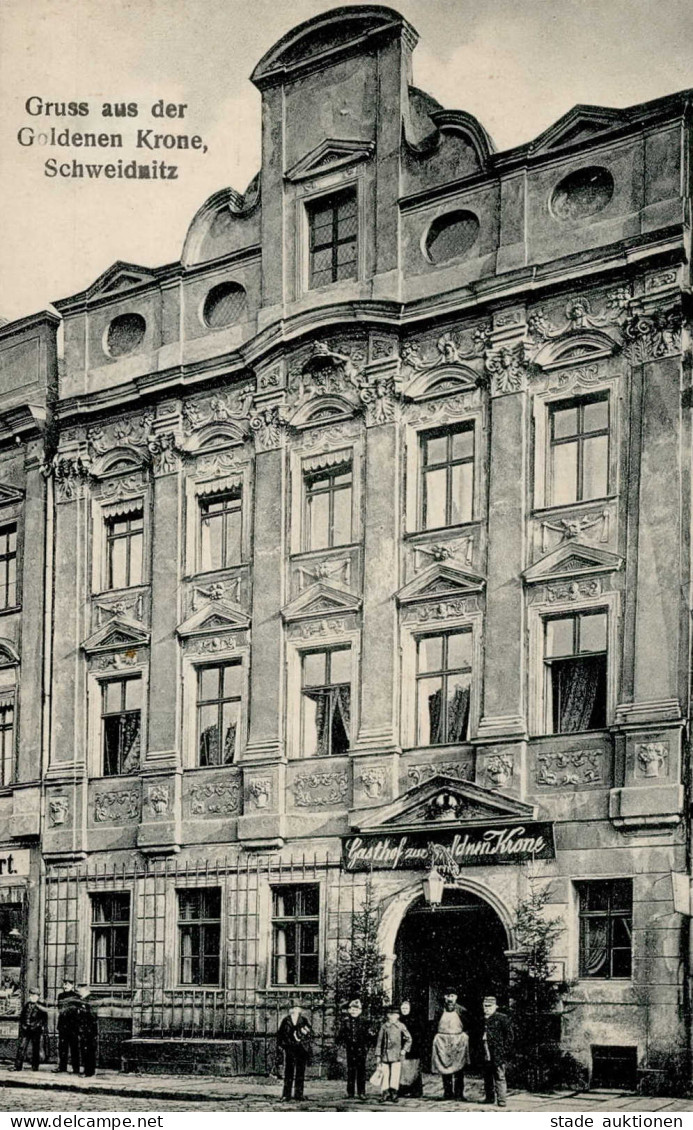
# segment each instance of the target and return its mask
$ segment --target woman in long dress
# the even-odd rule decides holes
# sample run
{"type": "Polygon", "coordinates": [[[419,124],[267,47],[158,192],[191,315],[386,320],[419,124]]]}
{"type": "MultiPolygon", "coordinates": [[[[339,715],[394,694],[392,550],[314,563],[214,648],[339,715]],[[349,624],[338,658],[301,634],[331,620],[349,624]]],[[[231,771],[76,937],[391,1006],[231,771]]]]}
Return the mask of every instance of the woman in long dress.
{"type": "Polygon", "coordinates": [[[423,1096],[423,1082],[421,1064],[423,1037],[423,1031],[419,1018],[412,1014],[411,1005],[408,1000],[402,1000],[400,1007],[400,1015],[402,1022],[408,1029],[412,1038],[412,1045],[402,1064],[400,1091],[401,1096],[418,1097],[423,1096]]]}

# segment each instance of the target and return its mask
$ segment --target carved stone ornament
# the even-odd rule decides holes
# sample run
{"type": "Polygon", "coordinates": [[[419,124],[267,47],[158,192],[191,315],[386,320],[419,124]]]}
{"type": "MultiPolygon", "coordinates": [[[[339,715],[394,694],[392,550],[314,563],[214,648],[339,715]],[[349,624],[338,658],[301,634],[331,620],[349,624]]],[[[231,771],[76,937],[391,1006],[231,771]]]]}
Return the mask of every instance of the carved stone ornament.
{"type": "Polygon", "coordinates": [[[197,611],[207,603],[215,603],[221,601],[227,601],[233,603],[238,603],[240,599],[241,577],[237,575],[223,581],[214,582],[205,586],[197,585],[193,586],[192,607],[193,611],[197,611]]]}
{"type": "Polygon", "coordinates": [[[226,634],[223,636],[215,636],[204,638],[190,638],[185,641],[185,649],[187,654],[217,655],[235,651],[237,647],[237,642],[234,634],[226,634]]]}
{"type": "Polygon", "coordinates": [[[254,778],[248,784],[248,793],[251,799],[253,806],[257,809],[263,809],[268,807],[271,795],[272,784],[270,778],[254,778]]]}
{"type": "Polygon", "coordinates": [[[123,670],[131,668],[137,665],[138,661],[138,652],[134,649],[128,649],[127,651],[114,653],[96,657],[94,664],[94,668],[100,671],[117,670],[123,670]]]}
{"type": "Polygon", "coordinates": [[[487,776],[495,787],[503,787],[509,782],[513,775],[513,760],[508,754],[497,754],[490,757],[486,763],[485,770],[487,776]]]}
{"type": "Polygon", "coordinates": [[[57,454],[50,464],[44,464],[41,469],[45,477],[52,475],[56,485],[56,502],[69,502],[84,497],[86,486],[90,478],[90,461],[79,455],[71,457],[57,454]]]}
{"type": "Polygon", "coordinates": [[[400,395],[400,386],[398,381],[390,376],[375,375],[371,381],[363,386],[360,391],[360,398],[365,410],[366,427],[370,427],[391,422],[395,419],[398,400],[400,395]]]}
{"type": "Polygon", "coordinates": [[[63,825],[67,819],[69,811],[69,801],[67,797],[63,796],[58,796],[49,800],[48,811],[49,821],[52,827],[63,825]]]}
{"type": "Polygon", "coordinates": [[[566,516],[554,521],[546,520],[541,522],[542,534],[542,551],[546,552],[548,548],[547,530],[559,533],[559,542],[578,538],[586,532],[599,526],[598,539],[602,544],[608,542],[610,529],[610,511],[606,508],[595,512],[574,516],[566,516]]]}
{"type": "Polygon", "coordinates": [[[103,501],[115,502],[141,494],[143,490],[143,478],[141,473],[103,480],[100,485],[100,496],[103,501]]]}
{"type": "Polygon", "coordinates": [[[170,802],[170,788],[168,784],[147,785],[147,806],[154,815],[164,815],[168,813],[170,802]]]}
{"type": "Polygon", "coordinates": [[[162,432],[149,435],[147,446],[152,459],[153,467],[155,476],[161,476],[174,473],[180,468],[180,449],[177,438],[173,432],[162,432]]]}
{"type": "Polygon", "coordinates": [[[470,534],[462,538],[452,539],[441,543],[421,544],[414,547],[415,568],[416,572],[429,567],[432,561],[439,563],[458,560],[470,565],[473,561],[474,535],[470,534]]]}
{"type": "Polygon", "coordinates": [[[352,562],[349,557],[340,557],[336,558],[323,558],[307,564],[297,566],[300,582],[300,588],[302,589],[313,583],[323,581],[337,581],[347,586],[350,584],[352,562]]]}
{"type": "Polygon", "coordinates": [[[420,623],[445,620],[449,618],[466,615],[470,608],[470,602],[466,599],[453,599],[435,603],[430,603],[411,606],[402,610],[402,617],[405,622],[416,622],[420,623]]]}
{"type": "Polygon", "coordinates": [[[122,823],[139,819],[140,792],[134,791],[120,792],[115,791],[96,794],[95,798],[94,817],[95,821],[101,823],[109,822],[116,823],[122,823]]]}
{"type": "Polygon", "coordinates": [[[288,405],[292,413],[311,399],[333,395],[355,399],[364,382],[363,371],[365,360],[365,350],[361,344],[331,345],[323,341],[316,341],[308,349],[300,352],[291,367],[288,377],[288,405]]]}
{"type": "Polygon", "coordinates": [[[282,438],[286,425],[286,421],[281,407],[275,404],[258,409],[257,414],[250,420],[250,425],[255,442],[257,452],[263,452],[279,448],[281,446],[282,438]]]}
{"type": "Polygon", "coordinates": [[[625,341],[624,350],[631,363],[640,364],[681,353],[682,333],[682,315],[679,309],[657,310],[647,315],[635,314],[628,318],[624,324],[623,331],[625,341]]]}
{"type": "Polygon", "coordinates": [[[371,799],[376,799],[382,796],[386,779],[384,769],[377,767],[364,770],[359,776],[366,794],[371,799]]]}
{"type": "Polygon", "coordinates": [[[346,772],[317,772],[298,775],[291,786],[294,796],[294,803],[299,807],[315,807],[337,805],[344,801],[348,788],[348,777],[346,772]]]}
{"type": "Polygon", "coordinates": [[[200,480],[205,481],[226,473],[230,470],[238,468],[240,464],[247,461],[247,454],[238,448],[237,450],[221,451],[210,454],[202,455],[197,462],[197,473],[200,480]]]}
{"type": "Polygon", "coordinates": [[[441,775],[457,778],[461,780],[470,780],[472,776],[471,762],[454,761],[442,763],[437,762],[431,763],[411,764],[407,770],[407,777],[413,786],[417,786],[434,776],[441,775]]]}
{"type": "Polygon", "coordinates": [[[604,784],[604,752],[600,749],[588,749],[563,752],[547,752],[537,754],[537,763],[535,780],[537,785],[551,788],[572,787],[580,788],[604,784]]]}
{"type": "Polygon", "coordinates": [[[669,749],[667,742],[657,741],[653,742],[638,743],[635,748],[636,754],[636,775],[645,778],[655,778],[666,775],[667,771],[666,767],[669,749]]]}
{"type": "Polygon", "coordinates": [[[120,618],[124,617],[135,622],[142,622],[144,611],[144,592],[136,592],[112,598],[102,597],[94,601],[97,612],[98,625],[100,626],[113,618],[120,618]]]}
{"type": "Polygon", "coordinates": [[[246,384],[238,389],[225,393],[219,392],[207,397],[185,400],[182,411],[184,433],[187,436],[212,423],[232,422],[238,425],[248,424],[252,410],[254,389],[252,384],[246,384]]]}
{"type": "Polygon", "coordinates": [[[217,817],[237,815],[240,810],[241,790],[241,783],[239,779],[225,784],[220,782],[193,785],[190,792],[190,807],[191,815],[217,817]]]}
{"type": "Polygon", "coordinates": [[[298,621],[287,625],[287,633],[290,639],[309,639],[317,637],[342,634],[354,628],[355,622],[353,616],[343,618],[325,618],[317,620],[298,621]]]}
{"type": "Polygon", "coordinates": [[[491,380],[491,391],[493,395],[503,395],[523,391],[527,386],[527,379],[528,375],[525,360],[524,344],[518,343],[512,346],[501,346],[497,348],[488,348],[485,353],[485,369],[491,380]]]}
{"type": "Polygon", "coordinates": [[[560,601],[576,601],[588,597],[594,597],[601,594],[601,581],[598,577],[590,580],[579,582],[575,581],[562,584],[547,585],[546,598],[549,603],[560,601]]]}
{"type": "Polygon", "coordinates": [[[424,340],[407,341],[402,345],[401,352],[402,365],[406,375],[431,371],[443,366],[461,365],[481,358],[487,345],[490,331],[488,327],[477,327],[464,331],[446,331],[434,341],[424,340]]]}
{"type": "Polygon", "coordinates": [[[154,414],[149,412],[139,415],[117,420],[112,423],[95,426],[89,429],[87,433],[87,439],[90,455],[94,457],[101,457],[116,447],[132,447],[141,449],[146,448],[150,431],[154,420],[154,414]]]}

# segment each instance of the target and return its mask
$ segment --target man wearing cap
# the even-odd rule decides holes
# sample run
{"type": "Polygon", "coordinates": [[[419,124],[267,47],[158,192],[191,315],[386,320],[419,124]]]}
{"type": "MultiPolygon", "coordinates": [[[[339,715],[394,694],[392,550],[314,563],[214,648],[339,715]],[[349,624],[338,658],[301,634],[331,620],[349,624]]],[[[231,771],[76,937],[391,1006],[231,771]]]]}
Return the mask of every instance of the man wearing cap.
{"type": "Polygon", "coordinates": [[[21,1071],[30,1044],[31,1046],[31,1064],[33,1072],[39,1070],[41,1038],[46,1028],[48,1017],[47,1011],[39,1002],[39,990],[31,988],[28,998],[21,1011],[19,1022],[19,1029],[14,1070],[21,1071]]]}
{"type": "Polygon", "coordinates": [[[489,995],[483,998],[484,1028],[482,1040],[484,1062],[485,1102],[490,1105],[497,1101],[498,1107],[505,1107],[507,1098],[506,1063],[512,1048],[513,1038],[512,1024],[506,1014],[498,1011],[496,996],[489,995]]]}
{"type": "Polygon", "coordinates": [[[464,1101],[464,1069],[469,1059],[469,1038],[465,1030],[467,1023],[467,1012],[457,1001],[457,991],[452,987],[448,987],[445,992],[443,1009],[438,1013],[432,1051],[432,1069],[441,1075],[443,1086],[443,1098],[464,1101]]]}
{"type": "Polygon", "coordinates": [[[300,1000],[294,1000],[288,1015],[284,1017],[279,1027],[277,1035],[278,1046],[284,1056],[284,1079],[282,1101],[289,1101],[293,1098],[300,1102],[304,1096],[304,1083],[306,1067],[310,1060],[311,1048],[312,1030],[306,1016],[301,1012],[300,1000]]]}
{"type": "Polygon", "coordinates": [[[88,985],[81,985],[78,990],[80,1001],[78,1017],[79,1047],[84,1076],[89,1077],[95,1075],[98,1034],[98,1024],[96,1015],[89,1001],[90,991],[88,985]]]}
{"type": "Polygon", "coordinates": [[[56,1072],[67,1072],[68,1054],[72,1065],[73,1074],[79,1074],[80,1066],[79,1029],[80,998],[75,989],[75,984],[73,980],[67,977],[63,981],[63,990],[57,996],[58,1014],[58,1066],[56,1072]]]}
{"type": "Polygon", "coordinates": [[[365,1098],[366,1078],[366,1061],[369,1038],[369,1031],[367,1021],[363,1015],[361,999],[353,998],[349,1003],[346,1015],[341,1023],[340,1042],[344,1044],[346,1050],[347,1072],[347,1098],[354,1098],[356,1094],[360,1100],[365,1098]]]}

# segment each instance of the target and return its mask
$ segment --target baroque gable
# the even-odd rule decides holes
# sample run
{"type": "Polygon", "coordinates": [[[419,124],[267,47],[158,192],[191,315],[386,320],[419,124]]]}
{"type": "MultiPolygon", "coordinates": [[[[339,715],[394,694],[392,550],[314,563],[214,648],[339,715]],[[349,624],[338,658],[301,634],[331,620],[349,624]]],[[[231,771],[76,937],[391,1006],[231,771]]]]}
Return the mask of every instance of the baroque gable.
{"type": "Polygon", "coordinates": [[[87,298],[93,299],[134,288],[144,284],[150,284],[156,281],[155,275],[146,268],[133,264],[117,261],[100,276],[96,280],[87,291],[87,298]]]}
{"type": "Polygon", "coordinates": [[[82,644],[82,649],[87,655],[105,651],[129,649],[149,645],[149,633],[143,629],[141,625],[122,617],[114,617],[87,638],[82,644]]]}
{"type": "Polygon", "coordinates": [[[360,831],[432,829],[437,826],[497,822],[520,819],[531,820],[535,813],[534,807],[493,790],[443,774],[437,774],[425,782],[412,788],[392,802],[369,811],[355,826],[360,831]]]}
{"type": "Polygon", "coordinates": [[[287,623],[292,621],[355,612],[359,610],[362,602],[346,588],[333,583],[329,585],[322,582],[317,582],[306,589],[282,609],[283,620],[287,623]]]}
{"type": "Polygon", "coordinates": [[[238,606],[222,601],[213,601],[206,604],[190,616],[177,627],[176,632],[181,639],[226,631],[246,630],[250,625],[250,620],[246,613],[238,606]]]}
{"type": "Polygon", "coordinates": [[[374,143],[369,141],[333,139],[327,138],[292,166],[284,175],[288,181],[298,181],[309,178],[317,174],[321,175],[343,167],[366,159],[371,156],[375,148],[374,143]]]}
{"type": "Polygon", "coordinates": [[[624,561],[620,556],[603,549],[571,540],[560,545],[529,567],[524,573],[526,583],[533,584],[551,580],[601,574],[620,570],[624,561]]]}
{"type": "Polygon", "coordinates": [[[403,605],[430,600],[439,600],[445,597],[467,596],[482,591],[485,585],[485,579],[477,574],[463,570],[447,564],[436,563],[423,571],[399,590],[395,596],[399,604],[403,605]]]}
{"type": "Polygon", "coordinates": [[[535,139],[531,146],[532,152],[544,152],[561,148],[594,138],[597,134],[604,133],[617,127],[627,120],[627,113],[621,110],[605,107],[586,105],[576,105],[535,139]]]}

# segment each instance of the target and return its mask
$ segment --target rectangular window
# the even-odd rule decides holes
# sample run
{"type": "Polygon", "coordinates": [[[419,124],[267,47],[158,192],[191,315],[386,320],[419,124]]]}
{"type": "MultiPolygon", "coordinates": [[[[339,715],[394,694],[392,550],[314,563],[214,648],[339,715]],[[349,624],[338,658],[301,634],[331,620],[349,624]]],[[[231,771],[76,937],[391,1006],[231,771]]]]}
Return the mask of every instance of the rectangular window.
{"type": "Polygon", "coordinates": [[[134,510],[127,514],[110,516],[105,520],[106,534],[106,585],[108,589],[117,589],[140,585],[142,581],[143,549],[143,510],[134,510]]]}
{"type": "Polygon", "coordinates": [[[0,527],[0,609],[13,608],[17,602],[17,530],[16,523],[0,527]]]}
{"type": "Polygon", "coordinates": [[[606,726],[607,687],[607,611],[602,609],[547,618],[544,623],[545,693],[546,733],[567,733],[599,729],[606,726]]]}
{"type": "Polygon", "coordinates": [[[349,749],[351,705],[351,651],[349,647],[306,652],[302,656],[302,755],[306,757],[345,754],[349,749]]]}
{"type": "Polygon", "coordinates": [[[104,776],[132,774],[138,772],[140,761],[141,706],[141,679],[136,677],[105,680],[101,685],[102,705],[102,744],[104,776]]]}
{"type": "Polygon", "coordinates": [[[632,971],[632,879],[611,879],[578,883],[580,927],[580,977],[604,979],[630,978],[632,971]]]}
{"type": "Polygon", "coordinates": [[[320,287],[342,279],[357,278],[358,244],[358,230],[357,197],[354,188],[322,198],[308,206],[309,234],[309,267],[311,288],[320,287]]]}
{"type": "Polygon", "coordinates": [[[323,549],[348,544],[352,541],[352,463],[343,463],[339,465],[304,474],[305,494],[304,547],[306,551],[323,549]]]}
{"type": "Polygon", "coordinates": [[[211,888],[195,888],[178,891],[178,928],[180,961],[179,968],[181,984],[202,985],[218,985],[220,978],[221,912],[221,889],[211,888]]]}
{"type": "Polygon", "coordinates": [[[199,499],[200,528],[199,535],[199,571],[210,571],[228,568],[241,563],[242,507],[242,493],[240,487],[231,491],[199,499]]]}
{"type": "Polygon", "coordinates": [[[609,403],[607,394],[588,398],[557,403],[550,406],[550,435],[549,504],[555,506],[605,497],[609,489],[609,403]]]}
{"type": "Polygon", "coordinates": [[[14,772],[14,701],[6,699],[0,702],[0,784],[4,786],[12,783],[14,772]]]}
{"type": "Polygon", "coordinates": [[[317,985],[319,980],[319,885],[301,885],[275,887],[272,892],[273,904],[272,933],[272,982],[276,985],[317,985]]]}
{"type": "Polygon", "coordinates": [[[474,477],[474,427],[470,423],[461,427],[438,430],[421,435],[421,505],[420,528],[425,529],[443,527],[471,521],[473,516],[474,477]]]}
{"type": "Polygon", "coordinates": [[[203,766],[230,765],[235,760],[239,738],[243,684],[243,665],[237,662],[201,667],[197,670],[197,709],[198,765],[203,766]]]}
{"type": "Polygon", "coordinates": [[[91,895],[91,979],[93,984],[102,985],[123,985],[127,983],[128,971],[130,916],[130,893],[109,893],[91,895]]]}
{"type": "Polygon", "coordinates": [[[468,735],[472,666],[472,630],[421,636],[417,642],[417,745],[432,745],[467,741],[468,735]]]}

